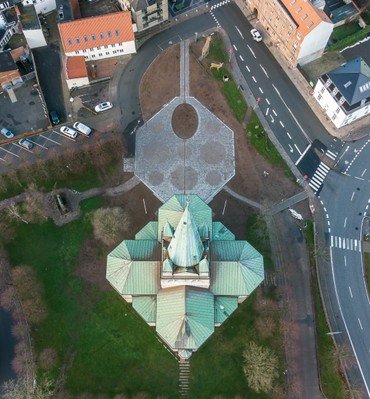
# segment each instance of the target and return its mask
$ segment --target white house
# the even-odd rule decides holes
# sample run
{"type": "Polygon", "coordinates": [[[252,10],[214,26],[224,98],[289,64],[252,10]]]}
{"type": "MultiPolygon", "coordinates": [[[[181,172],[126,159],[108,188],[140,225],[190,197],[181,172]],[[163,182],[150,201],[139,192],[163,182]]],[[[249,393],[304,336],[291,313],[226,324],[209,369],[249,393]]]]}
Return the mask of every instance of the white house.
{"type": "Polygon", "coordinates": [[[20,11],[20,15],[21,23],[23,29],[23,33],[27,41],[28,45],[31,49],[33,48],[42,47],[47,45],[39,19],[34,6],[32,5],[23,6],[22,4],[19,4],[18,7],[20,11]]]}
{"type": "Polygon", "coordinates": [[[370,68],[361,57],[358,57],[329,72],[321,76],[316,85],[314,91],[314,97],[337,128],[347,125],[365,116],[370,114],[370,68]]]}
{"type": "Polygon", "coordinates": [[[136,49],[134,33],[131,19],[131,15],[129,11],[124,11],[109,14],[60,23],[58,25],[64,52],[67,57],[82,56],[88,61],[101,59],[135,53],[136,49]]]}
{"type": "Polygon", "coordinates": [[[26,6],[26,5],[30,5],[33,4],[35,8],[37,14],[46,14],[56,9],[56,0],[22,0],[22,4],[26,6]]]}

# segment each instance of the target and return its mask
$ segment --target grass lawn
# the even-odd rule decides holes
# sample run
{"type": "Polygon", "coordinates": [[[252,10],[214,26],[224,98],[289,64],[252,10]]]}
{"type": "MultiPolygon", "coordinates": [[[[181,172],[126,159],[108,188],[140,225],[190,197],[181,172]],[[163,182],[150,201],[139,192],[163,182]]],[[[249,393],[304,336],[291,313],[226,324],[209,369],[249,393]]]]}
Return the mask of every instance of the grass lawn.
{"type": "MultiPolygon", "coordinates": [[[[370,32],[370,26],[366,26],[366,27],[358,31],[343,37],[343,38],[339,40],[335,43],[329,46],[326,50],[327,51],[339,51],[347,47],[348,46],[352,45],[365,38],[370,32]]],[[[336,35],[341,36],[345,34],[341,32],[336,35]]],[[[354,28],[351,28],[347,27],[348,31],[349,31],[354,28]]]]}
{"type": "Polygon", "coordinates": [[[346,24],[335,28],[332,33],[331,38],[334,42],[345,39],[346,38],[361,30],[361,29],[357,23],[352,23],[350,24],[346,24]]]}
{"type": "MultiPolygon", "coordinates": [[[[79,250],[84,240],[93,234],[88,212],[101,206],[101,199],[95,198],[82,203],[83,216],[78,220],[58,228],[51,221],[40,225],[23,224],[17,225],[15,239],[6,246],[12,266],[26,264],[33,267],[44,289],[44,298],[48,311],[47,319],[36,326],[31,332],[34,344],[36,355],[46,348],[54,348],[58,354],[58,364],[50,373],[56,377],[61,364],[71,364],[66,369],[66,389],[74,394],[88,393],[93,394],[105,394],[111,397],[119,393],[130,394],[146,391],[152,396],[164,395],[170,398],[177,398],[178,366],[174,358],[157,339],[153,330],[133,311],[131,307],[113,291],[100,291],[94,285],[84,282],[76,273],[79,250]]],[[[102,267],[106,266],[102,255],[102,267]]],[[[43,372],[39,368],[39,375],[43,372]]]]}
{"type": "Polygon", "coordinates": [[[313,223],[308,220],[305,232],[305,236],[310,256],[310,265],[313,272],[312,279],[312,290],[315,310],[315,314],[317,338],[317,344],[318,358],[322,388],[324,393],[327,398],[336,399],[345,399],[346,397],[345,391],[346,387],[339,373],[338,365],[335,360],[335,347],[331,336],[327,335],[329,331],[322,303],[315,270],[314,245],[314,236],[313,223]]]}
{"type": "MultiPolygon", "coordinates": [[[[274,290],[264,292],[259,288],[243,302],[234,313],[215,332],[210,338],[191,358],[191,372],[190,393],[189,397],[210,399],[220,395],[224,398],[235,398],[238,394],[240,398],[259,399],[281,397],[274,393],[257,393],[248,387],[243,371],[243,351],[247,342],[254,341],[259,345],[270,347],[277,353],[281,371],[279,380],[275,382],[275,387],[280,388],[284,385],[283,374],[285,358],[282,342],[282,334],[279,328],[279,311],[274,312],[275,323],[272,334],[268,337],[262,338],[256,327],[257,319],[265,317],[256,310],[256,302],[262,298],[268,298],[276,301],[276,294],[274,290]],[[260,290],[260,296],[257,295],[257,290],[260,290]]],[[[264,257],[265,262],[271,260],[270,245],[257,237],[261,235],[261,222],[259,216],[256,214],[249,217],[247,223],[249,242],[259,250],[264,257]]]]}
{"type": "Polygon", "coordinates": [[[225,49],[223,42],[220,36],[216,34],[212,36],[212,39],[209,51],[207,58],[212,61],[217,62],[221,62],[226,63],[228,60],[228,56],[225,49]]]}

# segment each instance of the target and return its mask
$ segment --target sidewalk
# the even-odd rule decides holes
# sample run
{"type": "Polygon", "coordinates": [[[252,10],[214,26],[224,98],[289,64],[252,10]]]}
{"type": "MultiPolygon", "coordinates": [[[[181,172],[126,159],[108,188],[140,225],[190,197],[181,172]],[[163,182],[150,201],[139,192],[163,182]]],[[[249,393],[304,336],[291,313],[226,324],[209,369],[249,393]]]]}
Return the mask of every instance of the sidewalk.
{"type": "Polygon", "coordinates": [[[344,141],[357,140],[366,136],[369,134],[370,116],[361,119],[351,124],[338,129],[337,129],[326,115],[315,99],[312,95],[313,88],[308,83],[297,67],[291,67],[277,49],[267,31],[260,26],[259,22],[242,0],[235,0],[235,2],[250,23],[259,30],[263,32],[264,42],[276,60],[287,74],[287,75],[321,122],[330,135],[344,141]]]}

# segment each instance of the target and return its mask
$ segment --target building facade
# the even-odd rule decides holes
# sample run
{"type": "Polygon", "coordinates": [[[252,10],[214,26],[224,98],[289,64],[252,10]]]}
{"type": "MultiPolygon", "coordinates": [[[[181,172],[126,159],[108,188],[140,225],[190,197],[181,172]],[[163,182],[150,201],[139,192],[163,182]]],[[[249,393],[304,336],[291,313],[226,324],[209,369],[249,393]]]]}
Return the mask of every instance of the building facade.
{"type": "Polygon", "coordinates": [[[290,65],[295,66],[298,64],[302,65],[320,57],[323,53],[332,32],[334,26],[326,14],[321,10],[315,7],[310,1],[304,0],[246,0],[246,4],[256,15],[262,26],[268,33],[273,43],[283,55],[290,65]]]}
{"type": "Polygon", "coordinates": [[[4,1],[0,3],[0,51],[3,50],[6,45],[14,34],[20,32],[17,12],[16,12],[13,1],[4,1]]]}
{"type": "Polygon", "coordinates": [[[119,4],[123,10],[130,10],[138,32],[145,30],[162,23],[168,19],[168,0],[131,0],[133,1],[125,0],[119,0],[119,4]]]}
{"type": "Polygon", "coordinates": [[[56,0],[22,0],[22,4],[26,6],[28,5],[32,5],[33,4],[35,8],[37,14],[47,14],[56,9],[56,0]]]}
{"type": "Polygon", "coordinates": [[[361,57],[359,57],[321,76],[316,85],[314,91],[314,97],[330,119],[337,128],[347,125],[361,118],[370,114],[370,68],[361,57]]]}
{"type": "Polygon", "coordinates": [[[28,46],[32,49],[33,48],[43,47],[47,45],[45,37],[43,32],[42,27],[34,6],[32,5],[22,6],[24,5],[20,4],[18,6],[20,13],[20,17],[23,33],[27,41],[28,46]]]}
{"type": "Polygon", "coordinates": [[[182,358],[189,358],[213,333],[216,327],[221,325],[253,291],[264,279],[263,257],[246,241],[236,241],[234,234],[221,223],[212,220],[212,209],[196,195],[174,195],[158,209],[158,221],[150,222],[136,234],[135,240],[125,240],[108,255],[107,262],[106,277],[115,290],[130,304],[149,325],[155,326],[157,333],[170,349],[175,352],[182,358]]]}
{"type": "Polygon", "coordinates": [[[131,15],[129,11],[124,11],[109,14],[60,23],[58,25],[59,30],[64,52],[67,57],[82,56],[88,61],[101,59],[130,54],[135,53],[136,49],[134,33],[131,19],[131,15]]]}

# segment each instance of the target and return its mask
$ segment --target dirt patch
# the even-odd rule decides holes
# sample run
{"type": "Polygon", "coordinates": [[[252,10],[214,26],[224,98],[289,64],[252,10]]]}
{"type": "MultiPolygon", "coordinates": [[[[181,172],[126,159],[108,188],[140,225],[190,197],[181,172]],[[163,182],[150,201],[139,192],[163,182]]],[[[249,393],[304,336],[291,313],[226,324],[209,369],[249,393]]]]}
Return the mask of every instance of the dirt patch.
{"type": "Polygon", "coordinates": [[[187,139],[193,136],[197,129],[198,125],[198,116],[196,110],[189,104],[184,103],[177,106],[174,111],[172,117],[172,127],[176,135],[180,138],[187,139]]]}
{"type": "Polygon", "coordinates": [[[180,52],[179,45],[175,45],[160,54],[153,62],[143,76],[140,87],[140,100],[142,111],[142,116],[145,122],[146,121],[161,109],[163,105],[167,103],[180,94],[180,52]]]}

